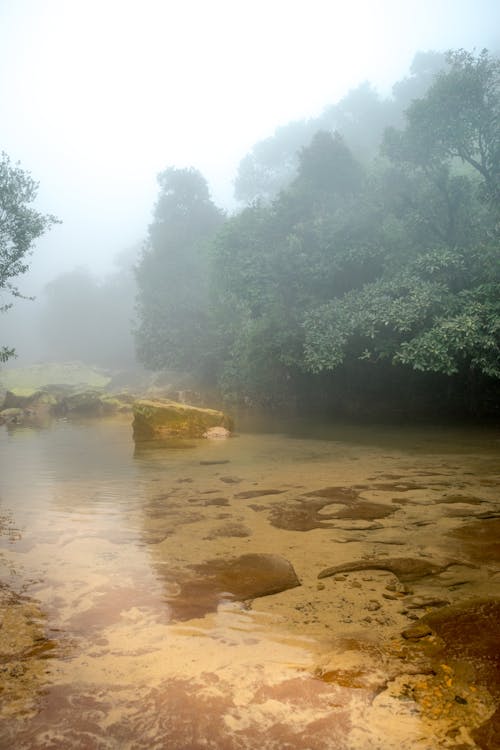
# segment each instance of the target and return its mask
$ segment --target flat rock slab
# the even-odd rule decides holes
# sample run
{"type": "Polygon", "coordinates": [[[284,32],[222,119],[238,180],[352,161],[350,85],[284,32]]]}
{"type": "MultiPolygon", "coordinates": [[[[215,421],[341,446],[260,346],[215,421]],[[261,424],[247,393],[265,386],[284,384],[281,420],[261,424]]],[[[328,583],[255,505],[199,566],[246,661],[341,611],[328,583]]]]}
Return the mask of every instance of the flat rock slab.
{"type": "Polygon", "coordinates": [[[432,575],[436,575],[448,569],[451,565],[458,564],[464,564],[457,561],[439,562],[421,558],[411,558],[401,557],[399,558],[392,558],[360,560],[342,564],[324,569],[318,574],[318,578],[324,578],[338,574],[352,572],[368,570],[379,570],[391,572],[401,581],[414,581],[432,575]]]}
{"type": "Polygon", "coordinates": [[[300,582],[291,563],[280,555],[252,553],[233,558],[209,560],[201,564],[192,566],[192,572],[184,573],[169,579],[169,588],[176,593],[167,597],[172,618],[176,620],[185,620],[202,617],[209,612],[216,611],[218,604],[225,600],[244,601],[281,592],[299,586],[300,582]]]}
{"type": "Polygon", "coordinates": [[[466,524],[448,533],[449,537],[459,542],[461,553],[464,554],[473,562],[484,565],[489,565],[500,566],[500,519],[493,517],[493,518],[479,519],[466,524]]]}
{"type": "MultiPolygon", "coordinates": [[[[299,531],[307,531],[320,528],[333,528],[338,527],[338,521],[367,522],[385,518],[395,513],[396,507],[361,499],[359,490],[353,488],[337,487],[327,487],[306,494],[303,498],[299,498],[292,502],[274,507],[271,512],[270,517],[271,524],[277,528],[299,531]]],[[[361,527],[366,530],[380,528],[379,524],[361,527]]]]}
{"type": "Polygon", "coordinates": [[[168,400],[139,400],[133,403],[133,432],[134,440],[139,441],[159,439],[164,440],[180,438],[202,438],[211,428],[220,427],[232,430],[232,421],[223,411],[192,406],[168,400]]]}

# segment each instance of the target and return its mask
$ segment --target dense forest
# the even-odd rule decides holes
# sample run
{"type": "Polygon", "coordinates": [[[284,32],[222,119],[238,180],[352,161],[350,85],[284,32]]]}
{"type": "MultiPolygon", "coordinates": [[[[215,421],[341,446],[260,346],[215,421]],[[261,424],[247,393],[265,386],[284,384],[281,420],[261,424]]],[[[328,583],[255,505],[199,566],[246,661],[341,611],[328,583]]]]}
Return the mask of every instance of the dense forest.
{"type": "Polygon", "coordinates": [[[418,54],[410,76],[395,86],[393,99],[383,100],[365,83],[315,121],[294,123],[277,131],[274,137],[258,144],[241,163],[234,188],[246,207],[228,218],[212,202],[206,181],[197,170],[168,168],[159,177],[160,191],[148,237],[137,267],[138,299],[136,340],[139,359],[149,368],[188,372],[207,386],[216,386],[226,399],[254,407],[316,409],[354,415],[445,413],[488,415],[498,409],[500,361],[500,60],[483,50],[478,56],[459,49],[444,55],[418,54]]]}
{"type": "MultiPolygon", "coordinates": [[[[205,177],[195,169],[166,168],[158,177],[159,193],[145,242],[120,256],[115,273],[101,281],[79,268],[48,283],[40,316],[40,336],[51,359],[78,359],[88,363],[127,368],[135,356],[149,370],[174,372],[231,403],[255,408],[372,417],[449,415],[498,418],[500,411],[500,58],[485,51],[478,54],[456,49],[447,53],[417,53],[408,76],[394,85],[391,97],[383,98],[366,82],[315,118],[289,123],[255,146],[240,163],[233,188],[241,208],[228,215],[213,203],[205,177]]],[[[27,212],[18,257],[7,253],[1,272],[2,287],[17,295],[10,278],[27,269],[23,256],[31,241],[45,231],[56,219],[27,212]]],[[[24,173],[11,167],[5,157],[2,167],[18,200],[31,201],[37,186],[24,173]]],[[[13,350],[5,348],[0,357],[8,358],[13,350]]]]}

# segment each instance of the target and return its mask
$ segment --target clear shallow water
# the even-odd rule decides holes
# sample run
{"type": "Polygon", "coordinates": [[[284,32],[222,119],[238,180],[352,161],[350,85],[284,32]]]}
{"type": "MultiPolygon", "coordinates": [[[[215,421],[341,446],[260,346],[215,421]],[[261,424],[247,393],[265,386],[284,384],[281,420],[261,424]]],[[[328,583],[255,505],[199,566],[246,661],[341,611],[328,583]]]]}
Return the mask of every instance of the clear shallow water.
{"type": "MultiPolygon", "coordinates": [[[[500,437],[495,430],[335,426],[327,428],[295,423],[261,432],[244,432],[231,441],[195,441],[195,447],[167,450],[150,446],[135,450],[127,420],[98,420],[84,423],[54,422],[46,430],[0,428],[0,513],[5,522],[0,544],[3,582],[38,602],[45,632],[57,644],[27,702],[5,717],[0,732],[0,746],[22,748],[228,748],[361,748],[438,747],[415,711],[374,704],[369,682],[358,685],[319,681],[317,665],[332,659],[339,637],[390,638],[407,622],[395,606],[377,622],[364,611],[388,580],[366,575],[347,591],[318,587],[317,575],[325,566],[391,553],[431,556],[456,554],[461,549],[446,535],[479,510],[494,508],[498,501],[500,437]],[[249,609],[220,589],[216,565],[243,555],[277,555],[291,562],[302,586],[255,600],[249,609]],[[307,493],[334,486],[359,492],[364,500],[392,506],[386,518],[326,518],[333,505],[319,510],[311,529],[289,522],[288,506],[302,510],[307,493]],[[208,598],[199,580],[208,581],[216,595],[208,598]],[[439,500],[456,493],[459,502],[442,506],[439,500]],[[460,498],[476,497],[478,506],[460,502],[460,498]]],[[[468,573],[459,596],[499,586],[480,569],[468,573]]],[[[426,584],[453,596],[454,579],[443,577],[426,584]]]]}

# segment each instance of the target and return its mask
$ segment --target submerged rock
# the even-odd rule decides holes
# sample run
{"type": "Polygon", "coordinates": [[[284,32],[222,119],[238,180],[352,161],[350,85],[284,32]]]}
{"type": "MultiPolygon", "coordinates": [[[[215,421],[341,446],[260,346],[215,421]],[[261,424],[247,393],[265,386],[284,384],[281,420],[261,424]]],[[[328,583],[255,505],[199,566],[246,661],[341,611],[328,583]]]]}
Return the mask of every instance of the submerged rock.
{"type": "MultiPolygon", "coordinates": [[[[444,668],[449,674],[447,682],[451,687],[455,702],[463,707],[473,707],[481,690],[487,690],[497,707],[500,699],[500,599],[482,599],[445,607],[424,616],[414,627],[429,628],[439,639],[434,646],[434,673],[444,668]]],[[[472,729],[471,734],[477,746],[485,750],[494,750],[500,747],[500,707],[479,725],[472,729]]],[[[447,715],[450,709],[445,706],[447,715]]]]}
{"type": "Polygon", "coordinates": [[[368,530],[380,528],[380,524],[363,523],[385,518],[393,514],[397,508],[360,498],[360,492],[357,488],[335,487],[323,488],[306,494],[303,498],[274,507],[271,511],[270,518],[271,524],[276,527],[289,530],[304,531],[321,528],[347,528],[343,526],[339,526],[339,522],[349,521],[353,522],[348,528],[359,530],[368,530]]]}
{"type": "Polygon", "coordinates": [[[494,515],[490,518],[486,517],[472,521],[452,531],[448,532],[448,537],[459,542],[461,553],[466,555],[468,559],[479,564],[488,565],[500,566],[500,520],[494,515]]]}
{"type": "Polygon", "coordinates": [[[175,595],[167,599],[174,619],[185,620],[202,616],[217,609],[218,604],[225,600],[245,601],[256,598],[279,593],[286,590],[300,586],[300,582],[291,563],[280,555],[270,554],[249,553],[235,558],[209,560],[201,564],[192,566],[192,574],[182,573],[169,583],[169,588],[175,587],[175,595]]]}
{"type": "Polygon", "coordinates": [[[196,407],[168,400],[138,400],[133,405],[133,433],[135,441],[158,439],[166,439],[183,437],[192,438],[202,438],[210,428],[221,427],[229,431],[232,427],[232,420],[221,411],[206,408],[196,407]]]}
{"type": "Polygon", "coordinates": [[[338,565],[324,569],[318,574],[318,578],[323,578],[335,575],[339,573],[343,573],[367,570],[381,570],[391,572],[402,581],[413,581],[431,575],[436,575],[448,569],[450,566],[459,564],[463,565],[467,563],[456,561],[439,562],[421,558],[403,558],[390,558],[355,561],[338,565]]]}

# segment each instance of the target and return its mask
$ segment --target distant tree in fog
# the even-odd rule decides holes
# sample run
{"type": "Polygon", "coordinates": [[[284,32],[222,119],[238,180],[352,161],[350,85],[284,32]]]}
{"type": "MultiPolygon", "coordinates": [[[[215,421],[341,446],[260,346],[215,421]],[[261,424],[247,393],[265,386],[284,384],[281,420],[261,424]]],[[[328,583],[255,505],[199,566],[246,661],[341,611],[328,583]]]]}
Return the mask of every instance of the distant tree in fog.
{"type": "MultiPolygon", "coordinates": [[[[8,156],[2,152],[0,159],[0,295],[11,297],[18,297],[22,296],[12,280],[28,271],[27,257],[31,254],[35,240],[42,236],[58,220],[52,215],[44,215],[30,207],[37,195],[38,185],[27,171],[21,169],[19,165],[12,165],[8,156]]],[[[15,349],[3,346],[0,349],[0,362],[4,362],[15,354],[15,349]]],[[[3,301],[0,307],[0,312],[7,311],[13,303],[3,301]]]]}
{"type": "Polygon", "coordinates": [[[452,159],[457,159],[480,175],[485,193],[491,201],[498,205],[500,201],[500,59],[490,56],[486,50],[477,56],[463,50],[458,50],[447,54],[448,68],[437,76],[425,96],[412,102],[407,111],[408,125],[403,133],[389,133],[386,140],[388,150],[394,155],[429,171],[452,159]]]}
{"type": "Polygon", "coordinates": [[[357,159],[366,163],[377,154],[386,127],[404,125],[404,111],[414,99],[424,95],[437,73],[445,67],[445,55],[435,52],[420,52],[415,55],[409,75],[394,85],[391,98],[383,98],[367,80],[349,91],[339,102],[327,106],[319,116],[305,120],[298,120],[277,128],[273,135],[256,143],[251,150],[240,162],[234,185],[236,199],[247,205],[258,199],[268,203],[277,197],[280,191],[287,188],[297,176],[299,168],[299,157],[301,149],[309,145],[314,135],[319,131],[338,132],[350,150],[356,154],[357,159]]]}
{"type": "Polygon", "coordinates": [[[197,170],[168,168],[158,176],[160,190],[148,236],[136,270],[136,278],[138,283],[136,346],[139,360],[151,369],[171,369],[207,375],[213,353],[209,340],[211,335],[208,275],[209,271],[208,242],[223,222],[223,214],[211,200],[206,181],[197,170]]]}
{"type": "Polygon", "coordinates": [[[62,274],[46,285],[44,292],[44,302],[40,316],[40,331],[45,358],[60,361],[77,360],[93,365],[114,368],[130,366],[134,361],[134,349],[131,331],[136,289],[132,268],[133,259],[129,253],[118,261],[118,270],[103,279],[97,279],[86,269],[81,268],[62,274]]]}

